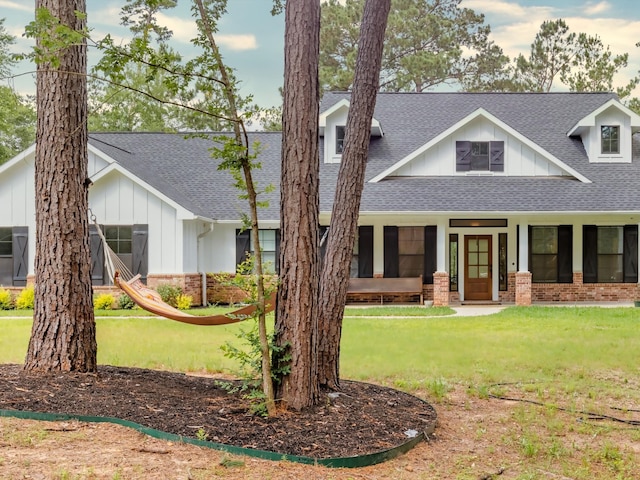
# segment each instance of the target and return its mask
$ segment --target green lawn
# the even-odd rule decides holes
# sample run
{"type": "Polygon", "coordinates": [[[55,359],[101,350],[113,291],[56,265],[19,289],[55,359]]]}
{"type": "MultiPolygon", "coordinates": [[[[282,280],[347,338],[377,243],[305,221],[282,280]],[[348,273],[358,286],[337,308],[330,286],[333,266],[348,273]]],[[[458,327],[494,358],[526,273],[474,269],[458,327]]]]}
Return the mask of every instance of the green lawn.
{"type": "MultiPolygon", "coordinates": [[[[601,413],[635,421],[640,403],[640,308],[510,307],[497,314],[477,317],[438,316],[408,317],[406,311],[372,310],[369,316],[354,316],[348,309],[343,328],[341,364],[341,377],[389,385],[413,393],[433,403],[443,417],[470,415],[461,431],[448,432],[466,443],[476,441],[477,455],[449,451],[447,475],[436,477],[460,480],[478,480],[478,461],[491,462],[496,453],[505,464],[509,477],[518,480],[544,480],[551,478],[635,480],[640,457],[634,446],[640,443],[640,430],[636,424],[622,424],[586,416],[581,411],[601,413]],[[526,399],[525,403],[492,399],[489,395],[526,399]],[[474,415],[474,407],[483,404],[484,414],[474,415]]],[[[235,372],[236,364],[222,355],[220,346],[227,341],[235,342],[241,324],[215,327],[199,327],[156,318],[127,318],[101,317],[97,319],[98,363],[180,371],[235,372]]],[[[30,318],[0,319],[0,363],[21,363],[25,355],[31,326],[30,318]]],[[[389,473],[381,466],[388,478],[396,478],[397,471],[389,473]]],[[[496,471],[501,463],[487,470],[496,471]]],[[[405,478],[433,478],[401,476],[405,478]]]]}
{"type": "MultiPolygon", "coordinates": [[[[437,378],[476,383],[551,379],[568,375],[580,377],[598,371],[614,370],[629,376],[638,375],[637,354],[640,349],[640,310],[632,308],[510,307],[497,314],[480,317],[404,317],[404,308],[396,308],[397,318],[389,317],[395,312],[386,308],[382,317],[352,317],[352,309],[347,310],[343,328],[341,372],[344,377],[385,383],[411,385],[437,378]]],[[[223,356],[219,347],[227,341],[233,341],[242,324],[212,327],[193,326],[158,318],[101,318],[97,319],[98,353],[99,363],[176,370],[234,371],[234,363],[223,356]]],[[[3,319],[0,340],[0,362],[21,362],[25,354],[30,331],[31,319],[3,319]]]]}

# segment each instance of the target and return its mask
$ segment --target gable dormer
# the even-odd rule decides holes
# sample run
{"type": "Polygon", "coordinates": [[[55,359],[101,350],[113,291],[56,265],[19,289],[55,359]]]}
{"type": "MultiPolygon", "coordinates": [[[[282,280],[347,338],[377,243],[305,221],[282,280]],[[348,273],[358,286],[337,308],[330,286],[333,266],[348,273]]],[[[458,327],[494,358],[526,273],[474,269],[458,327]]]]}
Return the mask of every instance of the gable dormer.
{"type": "Polygon", "coordinates": [[[462,176],[562,176],[572,177],[584,183],[590,183],[589,179],[554,155],[494,115],[483,108],[479,108],[450,126],[417,149],[371,179],[370,182],[375,183],[389,177],[462,176]]]}
{"type": "MultiPolygon", "coordinates": [[[[320,115],[319,124],[320,136],[324,138],[324,153],[323,155],[324,163],[340,163],[344,146],[347,118],[350,104],[348,100],[342,99],[320,115]]],[[[384,136],[379,122],[373,117],[371,128],[371,136],[379,137],[384,136]]]]}
{"type": "Polygon", "coordinates": [[[590,163],[632,163],[632,135],[640,130],[640,116],[617,101],[612,99],[582,119],[568,132],[568,136],[579,136],[587,153],[590,163]]]}

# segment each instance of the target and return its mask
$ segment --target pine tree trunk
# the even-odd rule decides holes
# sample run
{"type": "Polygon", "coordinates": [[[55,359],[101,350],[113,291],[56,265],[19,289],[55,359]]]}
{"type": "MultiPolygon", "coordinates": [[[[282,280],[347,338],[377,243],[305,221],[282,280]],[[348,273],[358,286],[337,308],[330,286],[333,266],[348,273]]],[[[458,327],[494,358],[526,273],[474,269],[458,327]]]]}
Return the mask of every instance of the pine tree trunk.
{"type": "Polygon", "coordinates": [[[386,26],[391,0],[366,0],[360,34],[354,81],[346,127],[344,147],[335,196],[320,286],[319,319],[318,383],[322,388],[339,389],[339,360],[341,332],[344,308],[346,302],[349,273],[357,226],[370,140],[371,123],[375,106],[386,26]]]}
{"type": "MultiPolygon", "coordinates": [[[[37,75],[37,128],[35,173],[36,209],[35,306],[33,326],[24,368],[33,371],[95,371],[97,366],[97,352],[90,272],[90,255],[88,235],[87,142],[86,45],[67,47],[60,52],[60,66],[54,69],[48,64],[39,64],[37,75]]],[[[85,24],[85,20],[76,19],[74,11],[86,12],[85,0],[36,0],[36,7],[45,7],[64,24],[80,30],[85,24]]]]}
{"type": "MultiPolygon", "coordinates": [[[[278,385],[277,395],[287,407],[298,410],[316,403],[319,395],[316,372],[317,323],[319,282],[319,240],[318,225],[319,195],[318,191],[319,161],[318,139],[319,89],[318,73],[320,10],[319,0],[288,0],[286,6],[285,29],[285,60],[281,194],[281,238],[280,283],[278,294],[276,324],[276,345],[287,346],[290,369],[278,385]]],[[[274,368],[282,367],[282,359],[275,358],[274,368]]]]}

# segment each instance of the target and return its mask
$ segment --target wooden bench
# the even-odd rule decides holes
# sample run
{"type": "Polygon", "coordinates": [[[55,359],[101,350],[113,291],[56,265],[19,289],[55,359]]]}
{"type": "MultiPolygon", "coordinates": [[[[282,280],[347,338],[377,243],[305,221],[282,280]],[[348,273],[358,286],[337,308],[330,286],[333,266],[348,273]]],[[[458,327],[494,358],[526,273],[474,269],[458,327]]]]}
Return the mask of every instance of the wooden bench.
{"type": "Polygon", "coordinates": [[[357,295],[358,297],[375,295],[380,297],[380,304],[384,304],[384,296],[397,296],[404,295],[419,296],[420,305],[423,305],[423,287],[422,276],[417,277],[397,278],[350,278],[347,295],[357,295]]]}

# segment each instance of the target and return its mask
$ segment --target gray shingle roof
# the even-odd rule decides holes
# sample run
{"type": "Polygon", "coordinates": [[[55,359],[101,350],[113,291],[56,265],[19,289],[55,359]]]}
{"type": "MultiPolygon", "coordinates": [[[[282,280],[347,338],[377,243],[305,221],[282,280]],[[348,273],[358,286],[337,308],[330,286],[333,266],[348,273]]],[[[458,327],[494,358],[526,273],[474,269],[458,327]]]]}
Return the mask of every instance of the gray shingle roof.
{"type": "MultiPolygon", "coordinates": [[[[629,164],[590,164],[580,139],[567,137],[567,133],[580,120],[616,96],[609,93],[552,93],[548,94],[454,93],[397,94],[385,93],[378,96],[374,115],[381,125],[385,136],[372,139],[366,177],[373,178],[479,108],[484,109],[591,180],[589,185],[568,177],[390,177],[377,183],[366,183],[360,212],[474,212],[640,211],[640,158],[629,164]]],[[[181,134],[151,133],[91,133],[90,142],[137,176],[197,215],[218,220],[237,220],[246,209],[246,200],[239,200],[229,172],[217,170],[219,161],[210,156],[211,141],[200,138],[186,138],[181,134]]],[[[253,133],[250,140],[260,142],[262,149],[259,159],[264,166],[254,176],[261,186],[279,184],[281,144],[280,133],[253,133]]],[[[321,163],[321,210],[327,212],[331,207],[339,165],[321,163]]],[[[263,220],[279,220],[279,194],[278,188],[266,197],[270,206],[259,213],[263,220]]],[[[340,100],[348,97],[348,93],[329,93],[322,99],[321,112],[340,100]]],[[[634,139],[634,156],[640,151],[640,139],[634,139]]]]}
{"type": "MultiPolygon", "coordinates": [[[[160,133],[128,133],[91,133],[89,141],[94,146],[103,151],[126,169],[182,206],[196,215],[217,220],[239,220],[241,212],[247,212],[247,202],[238,198],[240,192],[234,188],[231,174],[225,170],[218,170],[219,160],[211,157],[210,149],[215,145],[213,140],[197,137],[185,138],[184,134],[160,133]]],[[[277,133],[252,133],[252,141],[259,141],[262,148],[259,159],[264,166],[254,172],[257,189],[264,189],[268,184],[279,185],[281,135],[277,133]]],[[[261,195],[260,200],[269,200],[269,208],[261,209],[260,214],[263,219],[279,220],[279,194],[277,190],[269,194],[261,195]]]]}

